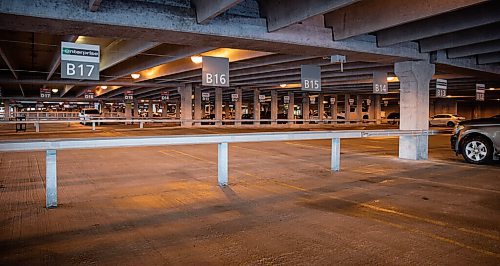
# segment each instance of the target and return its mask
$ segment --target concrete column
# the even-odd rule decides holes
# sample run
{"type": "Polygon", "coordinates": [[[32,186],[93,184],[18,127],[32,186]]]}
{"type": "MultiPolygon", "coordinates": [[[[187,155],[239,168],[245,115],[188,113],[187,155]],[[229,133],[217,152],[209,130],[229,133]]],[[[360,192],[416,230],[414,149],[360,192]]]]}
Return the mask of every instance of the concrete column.
{"type": "Polygon", "coordinates": [[[372,103],[372,104],[374,107],[374,119],[376,119],[376,124],[381,124],[381,95],[374,95],[374,100],[372,103]]]}
{"type": "MultiPolygon", "coordinates": [[[[395,73],[400,81],[400,130],[428,130],[429,106],[429,83],[435,71],[435,66],[424,61],[410,61],[395,63],[395,73]]],[[[428,136],[401,136],[399,140],[399,157],[405,159],[420,160],[424,160],[428,158],[428,136]]]]}
{"type": "MultiPolygon", "coordinates": [[[[317,100],[318,102],[318,119],[323,120],[324,118],[324,112],[325,114],[324,105],[324,96],[321,92],[318,96],[317,100]]],[[[322,123],[324,122],[319,122],[322,123]]]]}
{"type": "MultiPolygon", "coordinates": [[[[240,120],[242,119],[242,108],[243,100],[242,89],[240,88],[236,88],[235,91],[236,94],[238,94],[238,99],[235,103],[234,101],[235,113],[235,120],[240,120]]],[[[235,124],[236,125],[241,125],[241,121],[236,121],[235,124]]]]}
{"type": "MultiPolygon", "coordinates": [[[[277,90],[271,90],[271,118],[272,120],[276,120],[278,116],[278,94],[277,90]]],[[[276,121],[273,121],[270,123],[274,125],[278,123],[276,121]]]]}
{"type": "MultiPolygon", "coordinates": [[[[203,109],[202,102],[202,93],[201,88],[200,86],[196,86],[194,90],[194,101],[195,99],[194,106],[194,120],[201,120],[202,118],[203,109]]],[[[195,122],[195,125],[201,125],[201,122],[195,122]]]]}
{"type": "MultiPolygon", "coordinates": [[[[254,120],[260,120],[260,101],[259,99],[260,91],[259,89],[255,89],[254,92],[254,112],[253,116],[254,120]]],[[[254,125],[260,125],[260,123],[261,122],[258,121],[254,122],[254,125]]]]}
{"type": "MultiPolygon", "coordinates": [[[[132,104],[130,103],[126,103],[125,106],[125,119],[128,120],[132,119],[132,104]]],[[[126,124],[129,124],[129,122],[126,122],[126,124]]]]}
{"type": "MultiPolygon", "coordinates": [[[[214,107],[215,119],[221,121],[222,119],[222,88],[215,88],[215,105],[214,107]]],[[[220,125],[223,123],[219,122],[216,122],[216,125],[220,125]]]]}
{"type": "Polygon", "coordinates": [[[148,118],[152,118],[153,116],[153,102],[154,101],[150,100],[148,102],[148,118]]]}
{"type": "MultiPolygon", "coordinates": [[[[335,120],[337,119],[338,107],[338,99],[337,95],[334,95],[330,96],[335,98],[335,101],[333,105],[331,105],[331,109],[330,112],[331,118],[335,120]]],[[[338,122],[332,122],[335,124],[338,122]]]]}
{"type": "MultiPolygon", "coordinates": [[[[294,93],[292,92],[288,92],[289,99],[288,110],[287,118],[288,120],[292,120],[295,119],[294,112],[294,105],[295,107],[294,100],[294,93]]],[[[288,124],[292,124],[295,122],[289,121],[288,124]]]]}
{"type": "Polygon", "coordinates": [[[162,108],[162,117],[167,117],[168,105],[168,103],[164,101],[161,102],[162,108]]]}
{"type": "Polygon", "coordinates": [[[181,97],[181,120],[183,120],[181,124],[183,126],[189,127],[192,126],[192,122],[186,120],[192,120],[192,84],[186,84],[185,86],[178,89],[181,97]]]}
{"type": "Polygon", "coordinates": [[[370,95],[368,99],[369,99],[370,103],[368,106],[368,113],[369,119],[374,119],[375,115],[375,104],[374,106],[375,100],[374,102],[375,95],[370,95]]]}
{"type": "Polygon", "coordinates": [[[230,106],[230,102],[226,102],[224,105],[224,108],[225,120],[228,120],[229,119],[230,109],[229,104],[230,106]]]}
{"type": "Polygon", "coordinates": [[[349,94],[345,94],[345,118],[346,120],[350,120],[351,119],[350,110],[350,104],[349,102],[350,96],[349,94]]]}
{"type": "Polygon", "coordinates": [[[131,113],[131,116],[135,117],[139,117],[139,104],[137,99],[135,100],[134,101],[134,111],[133,116],[131,113]]]}
{"type": "Polygon", "coordinates": [[[180,112],[181,108],[181,104],[180,101],[176,101],[176,111],[175,109],[176,114],[175,115],[176,119],[180,119],[181,117],[180,112]]]}
{"type": "MultiPolygon", "coordinates": [[[[303,93],[302,96],[302,115],[304,120],[309,120],[310,118],[309,112],[310,110],[310,103],[309,94],[307,93],[303,93]]],[[[308,124],[310,122],[304,122],[304,124],[308,124]]]]}
{"type": "Polygon", "coordinates": [[[10,101],[8,100],[4,100],[4,120],[9,120],[10,114],[10,101]]]}
{"type": "Polygon", "coordinates": [[[356,112],[357,120],[361,120],[363,117],[362,111],[362,107],[363,99],[361,95],[357,95],[356,98],[356,112]]]}

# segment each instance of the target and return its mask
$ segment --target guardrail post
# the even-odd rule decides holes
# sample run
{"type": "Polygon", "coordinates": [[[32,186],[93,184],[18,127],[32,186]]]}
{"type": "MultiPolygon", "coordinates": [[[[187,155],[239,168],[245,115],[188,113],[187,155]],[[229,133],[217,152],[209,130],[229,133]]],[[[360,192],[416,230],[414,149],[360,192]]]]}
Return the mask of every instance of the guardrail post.
{"type": "Polygon", "coordinates": [[[219,143],[218,146],[218,184],[223,187],[228,185],[228,144],[226,143],[219,143]]]}
{"type": "Polygon", "coordinates": [[[40,132],[40,124],[37,122],[33,123],[35,124],[35,129],[37,133],[40,132]]]}
{"type": "Polygon", "coordinates": [[[56,154],[56,150],[46,150],[46,208],[53,208],[57,207],[57,175],[56,154]]]}
{"type": "Polygon", "coordinates": [[[140,128],[143,129],[144,125],[144,124],[141,120],[140,124],[140,128]]]}
{"type": "Polygon", "coordinates": [[[92,129],[94,132],[96,128],[95,127],[95,122],[92,122],[92,129]]]}
{"type": "Polygon", "coordinates": [[[339,171],[340,169],[340,139],[338,138],[334,138],[332,139],[331,154],[331,171],[339,171]]]}

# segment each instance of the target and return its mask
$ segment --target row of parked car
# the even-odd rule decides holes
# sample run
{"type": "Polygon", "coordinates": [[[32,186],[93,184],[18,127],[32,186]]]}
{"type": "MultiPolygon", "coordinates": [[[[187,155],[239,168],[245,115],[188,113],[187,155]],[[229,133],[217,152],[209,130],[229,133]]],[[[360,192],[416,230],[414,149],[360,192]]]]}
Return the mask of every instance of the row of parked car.
{"type": "MultiPolygon", "coordinates": [[[[429,119],[429,125],[432,126],[442,126],[453,127],[459,123],[460,122],[465,120],[467,118],[454,114],[438,114],[431,116],[429,119]]],[[[399,124],[400,114],[401,113],[391,113],[387,116],[386,120],[387,119],[389,124],[399,124]]]]}

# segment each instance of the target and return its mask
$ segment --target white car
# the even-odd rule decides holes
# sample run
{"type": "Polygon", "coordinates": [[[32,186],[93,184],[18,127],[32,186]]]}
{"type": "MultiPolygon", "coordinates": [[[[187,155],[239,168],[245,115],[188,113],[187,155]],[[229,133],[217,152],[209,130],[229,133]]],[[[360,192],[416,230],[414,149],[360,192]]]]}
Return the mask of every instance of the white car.
{"type": "Polygon", "coordinates": [[[80,123],[84,125],[86,124],[85,120],[86,121],[94,119],[100,117],[100,114],[98,110],[96,109],[88,108],[90,109],[82,109],[79,114],[80,123]]]}
{"type": "Polygon", "coordinates": [[[453,127],[460,122],[465,120],[467,118],[454,114],[436,114],[429,119],[429,125],[432,126],[442,126],[453,127]]]}

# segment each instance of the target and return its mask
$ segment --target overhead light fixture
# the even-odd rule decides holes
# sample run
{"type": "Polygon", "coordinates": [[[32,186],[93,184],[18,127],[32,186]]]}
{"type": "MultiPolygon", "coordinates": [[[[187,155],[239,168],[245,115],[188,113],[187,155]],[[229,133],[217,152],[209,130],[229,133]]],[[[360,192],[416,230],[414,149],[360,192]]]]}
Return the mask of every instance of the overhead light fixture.
{"type": "Polygon", "coordinates": [[[101,89],[107,89],[107,86],[100,86],[101,89]]]}
{"type": "Polygon", "coordinates": [[[56,92],[60,91],[56,88],[52,89],[53,94],[54,93],[58,93],[56,92]]]}
{"type": "Polygon", "coordinates": [[[399,81],[397,77],[388,76],[387,79],[388,82],[395,82],[399,81]]]}
{"type": "Polygon", "coordinates": [[[131,76],[133,79],[137,79],[140,78],[140,74],[138,73],[135,73],[131,74],[131,76]]]}
{"type": "Polygon", "coordinates": [[[191,56],[191,61],[196,64],[198,64],[202,63],[202,56],[196,55],[195,56],[191,56]]]}
{"type": "Polygon", "coordinates": [[[496,89],[492,87],[490,88],[488,89],[490,90],[494,90],[496,89]]]}
{"type": "Polygon", "coordinates": [[[279,87],[283,88],[287,87],[287,84],[283,84],[285,83],[279,85],[281,86],[279,87]]]}

